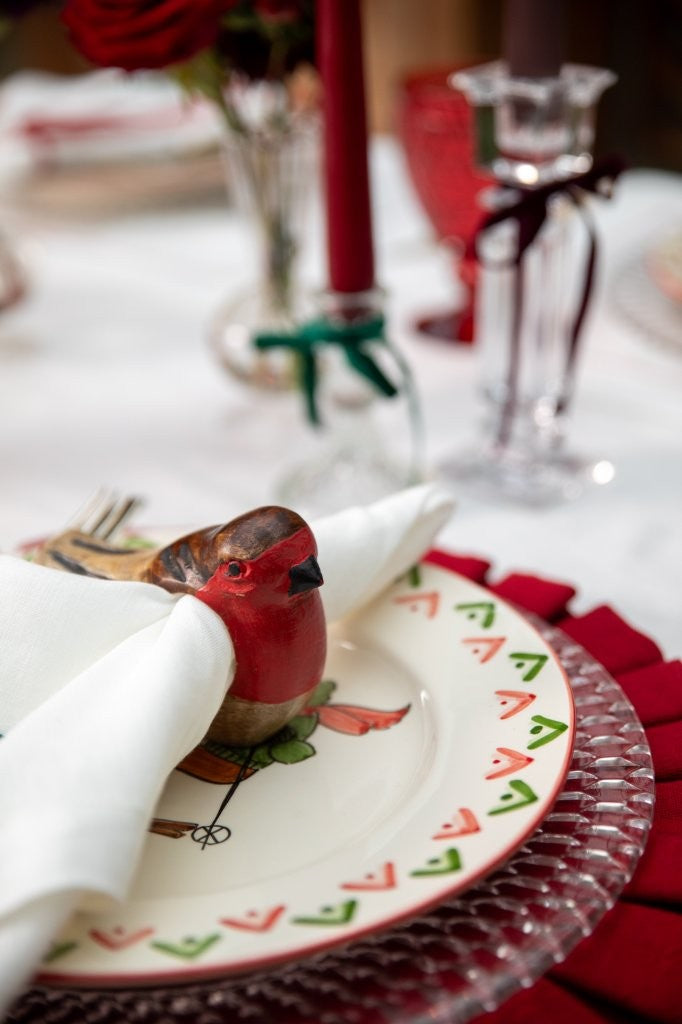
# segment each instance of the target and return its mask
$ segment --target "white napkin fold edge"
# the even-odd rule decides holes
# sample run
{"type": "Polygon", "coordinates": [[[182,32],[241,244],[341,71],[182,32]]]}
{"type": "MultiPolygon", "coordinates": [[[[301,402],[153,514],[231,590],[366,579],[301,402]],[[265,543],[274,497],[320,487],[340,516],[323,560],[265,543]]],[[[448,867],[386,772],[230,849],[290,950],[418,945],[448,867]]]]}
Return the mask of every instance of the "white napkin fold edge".
{"type": "Polygon", "coordinates": [[[143,628],[85,670],[17,724],[0,743],[0,776],[5,794],[25,787],[21,775],[31,770],[32,750],[41,742],[41,777],[31,779],[30,788],[46,806],[45,819],[52,818],[66,858],[61,867],[51,862],[52,852],[40,844],[40,812],[31,800],[24,808],[13,807],[12,824],[0,830],[0,864],[13,864],[13,891],[0,892],[0,918],[41,893],[35,879],[45,879],[43,894],[62,885],[71,850],[76,861],[88,864],[83,885],[114,899],[123,898],[133,876],[148,825],[149,809],[157,802],[171,766],[180,762],[202,739],[229,686],[234,668],[233,646],[223,622],[208,606],[185,594],[174,603],[168,617],[143,628]],[[82,789],[78,776],[87,770],[91,783],[102,793],[103,807],[93,807],[89,813],[96,828],[90,836],[83,835],[80,823],[67,819],[66,809],[77,804],[82,789]],[[113,798],[107,807],[106,792],[117,789],[106,776],[113,772],[124,778],[130,771],[128,752],[132,744],[135,748],[135,780],[130,779],[125,789],[129,798],[125,805],[113,798]],[[79,757],[78,764],[61,748],[58,725],[65,716],[70,722],[70,740],[79,757]],[[130,706],[137,710],[125,723],[127,746],[121,746],[111,732],[130,706]],[[24,835],[32,853],[25,866],[9,855],[24,835]],[[134,670],[120,673],[120,688],[113,692],[110,685],[118,664],[128,666],[133,659],[134,670]],[[101,751],[107,751],[106,774],[99,779],[101,751]],[[174,698],[172,709],[163,698],[170,685],[174,698]],[[102,731],[94,734],[88,724],[96,720],[102,722],[102,731]],[[205,711],[199,717],[192,706],[197,700],[205,711]],[[79,846],[92,849],[88,857],[78,855],[79,846]],[[53,808],[61,807],[65,817],[56,820],[53,808]],[[192,671],[201,653],[202,672],[192,671]],[[60,774],[51,769],[51,763],[60,764],[60,774]],[[88,726],[80,729],[80,717],[88,726]],[[182,679],[173,687],[172,679],[182,679]]]}
{"type": "Polygon", "coordinates": [[[453,513],[455,502],[451,491],[442,484],[427,483],[393,494],[370,505],[348,508],[310,524],[318,544],[318,558],[325,581],[321,591],[327,622],[333,623],[358,610],[375,598],[391,583],[420,560],[453,513]],[[341,533],[346,544],[354,544],[359,552],[362,547],[362,535],[369,532],[374,539],[374,548],[363,552],[363,572],[369,576],[362,592],[358,592],[356,580],[356,563],[334,539],[341,533]]]}

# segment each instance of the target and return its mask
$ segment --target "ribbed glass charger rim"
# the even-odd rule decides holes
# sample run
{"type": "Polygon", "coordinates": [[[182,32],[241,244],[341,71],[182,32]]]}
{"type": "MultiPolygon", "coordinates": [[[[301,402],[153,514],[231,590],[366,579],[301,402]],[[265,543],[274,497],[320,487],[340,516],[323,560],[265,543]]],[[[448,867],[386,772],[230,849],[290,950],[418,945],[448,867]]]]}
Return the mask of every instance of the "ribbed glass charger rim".
{"type": "Polygon", "coordinates": [[[597,661],[558,629],[526,614],[556,653],[570,681],[576,708],[576,734],[573,755],[565,784],[552,809],[536,832],[505,864],[461,895],[414,919],[327,953],[244,975],[179,986],[87,991],[34,987],[19,1002],[8,1019],[13,1022],[127,1024],[135,1021],[222,1024],[252,1020],[264,1024],[295,1024],[312,1019],[321,1024],[461,1024],[496,1007],[565,958],[583,937],[589,935],[629,882],[645,845],[653,816],[655,782],[651,756],[643,726],[619,685],[597,661]]]}

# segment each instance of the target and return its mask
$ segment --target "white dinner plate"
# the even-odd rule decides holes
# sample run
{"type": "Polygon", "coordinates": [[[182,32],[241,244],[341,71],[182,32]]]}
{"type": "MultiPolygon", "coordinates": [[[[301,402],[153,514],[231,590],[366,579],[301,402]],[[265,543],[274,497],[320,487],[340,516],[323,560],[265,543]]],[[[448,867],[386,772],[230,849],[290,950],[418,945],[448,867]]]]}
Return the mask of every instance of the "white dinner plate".
{"type": "Polygon", "coordinates": [[[506,859],[544,819],[563,783],[573,747],[574,715],[569,683],[551,648],[520,614],[484,589],[442,567],[427,563],[403,577],[368,608],[332,630],[325,676],[313,704],[272,741],[257,747],[244,771],[244,752],[203,746],[172,774],[158,806],[129,901],[108,914],[76,916],[62,933],[43,964],[40,981],[81,986],[132,985],[219,975],[297,958],[390,926],[468,887],[506,859]]]}

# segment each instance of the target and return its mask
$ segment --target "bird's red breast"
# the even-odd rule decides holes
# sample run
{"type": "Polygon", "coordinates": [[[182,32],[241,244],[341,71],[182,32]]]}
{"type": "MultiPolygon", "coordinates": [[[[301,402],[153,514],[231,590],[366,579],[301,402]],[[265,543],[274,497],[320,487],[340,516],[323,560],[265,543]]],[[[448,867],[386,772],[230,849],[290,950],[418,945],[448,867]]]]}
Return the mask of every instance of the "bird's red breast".
{"type": "Polygon", "coordinates": [[[283,703],[310,691],[321,680],[326,654],[326,625],[319,589],[322,579],[316,560],[317,549],[313,534],[303,520],[298,519],[297,529],[292,534],[272,543],[254,557],[234,558],[220,564],[208,582],[195,592],[195,596],[206,603],[221,616],[229,631],[235,649],[236,671],[229,693],[233,697],[269,704],[283,703]]]}

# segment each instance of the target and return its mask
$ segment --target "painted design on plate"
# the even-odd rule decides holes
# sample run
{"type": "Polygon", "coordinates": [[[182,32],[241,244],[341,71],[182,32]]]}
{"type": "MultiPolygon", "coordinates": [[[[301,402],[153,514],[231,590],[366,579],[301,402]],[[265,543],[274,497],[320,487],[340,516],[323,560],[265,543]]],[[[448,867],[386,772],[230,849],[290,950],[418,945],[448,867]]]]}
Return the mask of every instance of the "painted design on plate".
{"type": "Polygon", "coordinates": [[[493,637],[475,638],[468,637],[462,639],[461,643],[470,645],[471,653],[481,664],[485,664],[495,657],[506,641],[506,637],[493,637]]]}
{"type": "Polygon", "coordinates": [[[536,678],[548,660],[548,655],[544,654],[521,652],[514,652],[509,654],[509,658],[515,663],[515,668],[523,672],[522,679],[525,682],[529,682],[536,678]]]}
{"type": "Polygon", "coordinates": [[[170,821],[166,819],[153,819],[149,830],[160,835],[181,838],[187,834],[204,850],[208,847],[220,845],[232,837],[232,829],[224,824],[219,824],[219,820],[242,783],[257,772],[273,764],[292,765],[306,760],[317,753],[308,739],[319,725],[350,736],[361,736],[371,731],[388,729],[400,723],[409,710],[409,704],[394,711],[347,704],[329,704],[330,698],[338,686],[333,680],[323,680],[316,689],[308,705],[280,731],[266,741],[250,748],[232,747],[207,738],[178,765],[179,770],[205,782],[216,783],[229,783],[229,788],[210,823],[200,824],[184,821],[170,821]]]}
{"type": "Polygon", "coordinates": [[[511,690],[496,690],[495,694],[500,700],[500,706],[506,709],[500,716],[500,720],[505,720],[524,710],[537,699],[535,694],[511,690]],[[511,699],[512,706],[508,707],[511,699]]]}
{"type": "Polygon", "coordinates": [[[185,937],[177,942],[165,941],[154,941],[150,945],[161,953],[181,958],[187,960],[192,960],[196,959],[206,952],[211,946],[220,941],[221,937],[219,933],[213,933],[200,937],[185,937]]]}
{"type": "Polygon", "coordinates": [[[406,605],[410,611],[415,612],[421,611],[429,619],[433,618],[438,612],[440,601],[440,594],[436,591],[417,595],[412,594],[395,597],[394,602],[399,605],[406,605]]]}
{"type": "Polygon", "coordinates": [[[130,931],[119,925],[108,931],[97,929],[91,929],[88,933],[90,937],[102,947],[113,952],[127,948],[154,934],[155,929],[150,927],[130,931]]]}
{"type": "Polygon", "coordinates": [[[181,838],[188,833],[191,833],[198,828],[198,823],[170,819],[154,818],[150,824],[149,831],[153,833],[175,839],[181,838]]]}
{"type": "Polygon", "coordinates": [[[497,815],[525,807],[537,801],[538,797],[529,785],[522,780],[511,780],[508,785],[508,790],[501,795],[499,799],[501,806],[497,806],[488,811],[488,815],[497,815]],[[508,802],[518,795],[518,799],[512,803],[508,802]]]}
{"type": "Polygon", "coordinates": [[[346,882],[341,885],[341,889],[360,891],[383,891],[395,888],[397,884],[397,879],[395,865],[391,862],[386,862],[377,872],[368,872],[362,880],[354,882],[346,882]]]}
{"type": "Polygon", "coordinates": [[[429,858],[425,866],[412,870],[409,874],[413,877],[428,877],[447,874],[460,870],[462,866],[462,862],[458,849],[454,848],[449,848],[444,853],[437,857],[429,858]]]}
{"type": "Polygon", "coordinates": [[[61,942],[58,942],[53,945],[45,956],[43,962],[46,964],[50,964],[58,960],[63,956],[79,947],[79,943],[71,940],[61,942]]]}
{"type": "Polygon", "coordinates": [[[532,750],[551,742],[557,738],[568,729],[567,723],[549,719],[541,715],[534,715],[531,720],[535,725],[530,729],[530,733],[538,738],[528,744],[527,749],[532,750]],[[543,734],[544,729],[550,730],[543,734]]]}
{"type": "Polygon", "coordinates": [[[456,836],[470,835],[481,831],[481,827],[475,814],[468,808],[460,808],[450,821],[444,823],[439,830],[431,837],[434,839],[450,839],[456,836]]]}
{"type": "Polygon", "coordinates": [[[441,568],[425,564],[410,571],[358,619],[347,648],[387,651],[390,662],[408,666],[398,678],[415,682],[387,683],[378,692],[372,668],[358,681],[354,664],[322,682],[303,711],[270,740],[245,750],[206,740],[179,765],[177,792],[197,793],[197,806],[176,804],[162,808],[188,816],[156,816],[149,827],[157,837],[194,841],[153,846],[151,864],[181,851],[188,878],[213,871],[224,887],[189,900],[181,888],[176,911],[172,896],[143,901],[127,920],[124,906],[115,918],[97,917],[87,928],[75,923],[45,958],[46,971],[63,979],[105,975],[113,960],[132,983],[160,973],[174,979],[195,978],[200,968],[229,971],[295,956],[315,948],[381,928],[468,885],[515,850],[545,814],[564,779],[572,745],[572,705],[567,681],[548,648],[520,615],[476,585],[441,568]],[[358,802],[373,830],[373,843],[366,843],[367,823],[338,851],[333,841],[324,848],[325,828],[313,817],[303,838],[297,837],[297,820],[279,816],[262,778],[286,805],[290,792],[305,800],[310,760],[324,781],[322,808],[338,790],[342,813],[329,813],[326,829],[333,840],[351,826],[358,802]],[[361,764],[373,765],[376,793],[395,787],[393,812],[374,811],[373,797],[366,797],[361,764]],[[261,866],[253,881],[231,882],[231,865],[242,866],[253,855],[261,866]],[[416,762],[420,782],[416,792],[408,756],[414,743],[423,748],[416,762]],[[211,816],[201,810],[216,785],[226,787],[211,816]],[[410,793],[414,809],[392,824],[405,802],[410,793]],[[404,759],[408,765],[400,784],[392,779],[404,759]],[[439,744],[440,762],[433,762],[428,747],[439,744]],[[538,679],[535,693],[517,686],[538,679]],[[357,701],[358,694],[374,694],[377,700],[357,701]],[[229,823],[226,810],[239,790],[229,823]],[[231,854],[233,830],[240,852],[231,854]],[[196,852],[212,850],[207,857],[194,858],[196,852]],[[441,764],[436,785],[433,763],[441,764]]]}
{"type": "Polygon", "coordinates": [[[484,601],[482,602],[474,602],[460,603],[455,606],[455,610],[464,613],[469,620],[476,620],[481,627],[485,629],[490,628],[493,624],[495,620],[495,603],[492,601],[484,601]]]}
{"type": "Polygon", "coordinates": [[[496,752],[499,756],[492,759],[493,769],[484,775],[486,780],[491,780],[500,778],[510,774],[515,773],[532,763],[533,758],[512,749],[504,747],[497,747],[496,752]]]}
{"type": "Polygon", "coordinates": [[[283,905],[279,905],[264,911],[249,910],[242,918],[221,918],[220,923],[226,927],[238,929],[243,931],[258,932],[265,932],[270,930],[280,918],[287,908],[283,905]]]}
{"type": "Polygon", "coordinates": [[[352,898],[337,905],[321,907],[317,915],[292,917],[292,923],[298,925],[327,926],[347,925],[354,917],[359,903],[352,898]]]}

